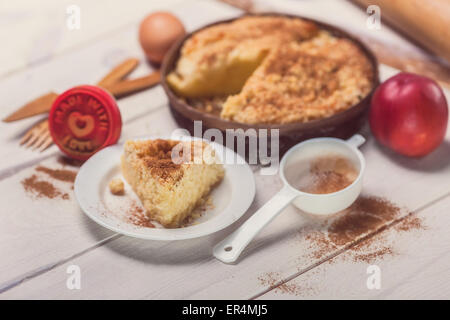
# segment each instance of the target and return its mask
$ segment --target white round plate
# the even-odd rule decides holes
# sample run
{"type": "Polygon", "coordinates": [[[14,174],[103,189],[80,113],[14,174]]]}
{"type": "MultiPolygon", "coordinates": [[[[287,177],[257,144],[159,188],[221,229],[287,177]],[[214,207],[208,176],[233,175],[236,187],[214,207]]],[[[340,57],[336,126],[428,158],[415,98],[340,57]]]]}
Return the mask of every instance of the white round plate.
{"type": "MultiPolygon", "coordinates": [[[[123,217],[137,206],[141,207],[140,201],[123,178],[125,185],[125,196],[115,196],[110,193],[108,185],[111,180],[116,177],[122,177],[120,170],[120,158],[123,152],[123,143],[114,145],[101,150],[84,163],[76,177],[74,188],[75,196],[81,208],[87,216],[99,224],[113,231],[132,237],[153,240],[178,240],[195,238],[211,234],[225,228],[237,220],[247,211],[255,196],[255,185],[253,173],[247,163],[236,153],[220,144],[209,142],[220,159],[239,159],[232,164],[224,163],[225,175],[223,181],[211,191],[212,208],[208,208],[193,224],[185,227],[173,229],[166,229],[158,225],[154,228],[140,227],[129,222],[123,217]]],[[[155,138],[171,139],[167,137],[146,137],[132,140],[157,139],[155,138]]],[[[177,140],[202,139],[189,137],[176,137],[177,140]]]]}

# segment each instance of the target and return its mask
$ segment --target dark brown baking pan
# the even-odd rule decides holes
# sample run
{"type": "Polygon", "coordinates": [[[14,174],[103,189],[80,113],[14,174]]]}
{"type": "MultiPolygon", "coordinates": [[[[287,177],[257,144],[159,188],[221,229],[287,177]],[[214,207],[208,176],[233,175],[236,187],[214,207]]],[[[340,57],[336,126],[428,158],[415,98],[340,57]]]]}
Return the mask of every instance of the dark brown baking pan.
{"type": "MultiPolygon", "coordinates": [[[[359,46],[366,55],[372,64],[373,71],[373,88],[371,92],[357,104],[344,111],[330,117],[303,123],[296,123],[269,125],[262,124],[250,125],[227,120],[221,118],[213,114],[201,111],[191,106],[173,92],[169,86],[166,80],[167,75],[176,67],[176,63],[180,55],[180,50],[184,43],[193,33],[216,24],[230,22],[243,16],[232,19],[220,21],[205,26],[187,35],[173,46],[164,59],[161,69],[161,83],[168,97],[171,111],[175,119],[180,126],[188,130],[193,135],[194,121],[202,121],[202,126],[203,132],[208,129],[213,128],[219,129],[223,133],[228,129],[242,129],[245,131],[249,129],[279,129],[279,146],[281,155],[294,145],[304,140],[315,137],[329,137],[348,138],[360,130],[366,120],[372,94],[379,83],[378,63],[373,53],[359,40],[339,28],[311,19],[306,18],[299,16],[271,13],[266,13],[265,15],[298,18],[313,22],[322,28],[328,31],[335,36],[349,39],[359,46]]],[[[225,144],[227,135],[223,134],[225,144]]]]}

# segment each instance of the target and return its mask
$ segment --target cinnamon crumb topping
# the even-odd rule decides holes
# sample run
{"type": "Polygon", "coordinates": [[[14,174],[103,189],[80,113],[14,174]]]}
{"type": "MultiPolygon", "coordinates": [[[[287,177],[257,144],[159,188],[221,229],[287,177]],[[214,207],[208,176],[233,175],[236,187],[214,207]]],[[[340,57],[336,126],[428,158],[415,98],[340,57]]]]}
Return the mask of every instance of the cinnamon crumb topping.
{"type": "Polygon", "coordinates": [[[188,102],[204,111],[219,114],[221,118],[249,124],[280,124],[296,122],[305,122],[328,117],[345,110],[356,104],[369,94],[372,88],[374,71],[368,58],[360,48],[352,40],[335,36],[311,22],[298,18],[271,16],[255,16],[240,18],[228,23],[223,23],[206,28],[194,34],[184,44],[176,70],[168,76],[168,82],[178,94],[188,99],[188,102]]]}
{"type": "Polygon", "coordinates": [[[125,147],[125,151],[127,148],[136,149],[136,153],[145,166],[153,177],[157,178],[162,182],[167,182],[174,183],[178,181],[183,177],[184,173],[183,165],[188,164],[192,161],[199,147],[202,152],[206,145],[205,143],[200,141],[184,142],[172,140],[155,139],[157,140],[147,141],[143,143],[139,141],[127,141],[125,147]],[[181,143],[183,145],[178,154],[172,154],[174,148],[181,143]],[[184,154],[185,146],[189,153],[184,154]]]}

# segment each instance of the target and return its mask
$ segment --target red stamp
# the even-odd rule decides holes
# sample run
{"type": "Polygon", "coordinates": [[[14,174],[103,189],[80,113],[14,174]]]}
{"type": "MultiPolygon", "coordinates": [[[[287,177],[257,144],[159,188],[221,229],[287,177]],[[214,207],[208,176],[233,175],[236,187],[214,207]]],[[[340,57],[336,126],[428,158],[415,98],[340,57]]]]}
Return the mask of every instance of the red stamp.
{"type": "Polygon", "coordinates": [[[49,118],[49,126],[52,137],[54,141],[62,151],[70,157],[81,160],[86,160],[96,152],[101,149],[117,142],[120,136],[122,123],[119,109],[114,99],[109,93],[104,90],[94,86],[85,85],[73,88],[61,94],[54,103],[50,111],[49,118]]]}

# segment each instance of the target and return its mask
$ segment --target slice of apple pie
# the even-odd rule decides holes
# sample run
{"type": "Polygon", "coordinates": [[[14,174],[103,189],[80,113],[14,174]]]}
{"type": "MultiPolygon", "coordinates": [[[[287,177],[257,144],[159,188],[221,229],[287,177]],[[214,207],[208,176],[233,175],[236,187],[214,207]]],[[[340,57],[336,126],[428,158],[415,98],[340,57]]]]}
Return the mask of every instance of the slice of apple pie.
{"type": "Polygon", "coordinates": [[[150,218],[169,228],[180,227],[193,210],[210,191],[216,185],[224,178],[224,168],[218,161],[213,149],[206,143],[202,141],[183,142],[174,140],[157,140],[126,141],[124,148],[124,153],[122,157],[122,171],[123,175],[140,199],[150,218]]]}

